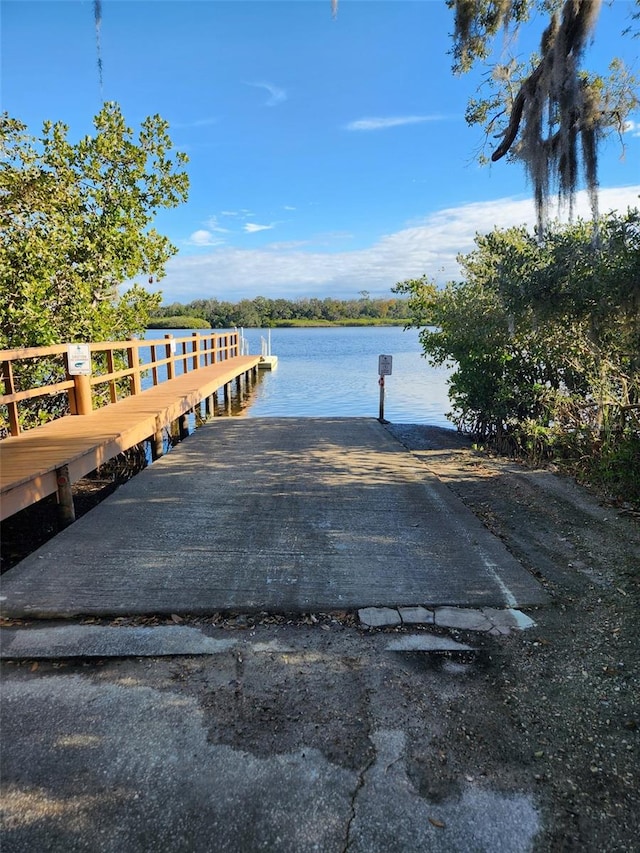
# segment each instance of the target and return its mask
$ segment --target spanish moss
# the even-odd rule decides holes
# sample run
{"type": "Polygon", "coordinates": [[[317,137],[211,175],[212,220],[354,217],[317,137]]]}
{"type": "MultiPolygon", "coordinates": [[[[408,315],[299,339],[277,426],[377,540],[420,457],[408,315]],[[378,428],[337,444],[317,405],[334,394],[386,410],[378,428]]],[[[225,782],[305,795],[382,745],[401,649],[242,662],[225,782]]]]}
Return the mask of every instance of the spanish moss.
{"type": "MultiPolygon", "coordinates": [[[[597,144],[607,117],[597,87],[591,84],[580,68],[580,61],[592,35],[601,8],[601,0],[563,0],[561,12],[554,13],[541,39],[539,64],[521,82],[510,104],[509,119],[500,142],[490,157],[495,162],[509,153],[523,162],[533,185],[539,233],[543,235],[547,222],[548,200],[552,186],[556,186],[561,200],[568,203],[570,216],[573,212],[574,200],[579,181],[581,164],[591,204],[593,219],[597,223],[597,144]]],[[[474,32],[470,19],[473,7],[478,13],[478,3],[470,0],[456,0],[456,37],[459,41],[459,51],[466,47],[477,59],[486,57],[486,43],[481,51],[473,44],[474,32]]],[[[490,4],[494,15],[508,25],[508,17],[513,14],[512,4],[501,2],[490,4]]],[[[490,28],[484,26],[484,34],[495,32],[496,19],[490,28]]]]}
{"type": "Polygon", "coordinates": [[[100,35],[102,20],[102,4],[101,0],[94,0],[94,14],[96,37],[97,65],[101,100],[104,100],[103,79],[103,67],[100,35]]]}

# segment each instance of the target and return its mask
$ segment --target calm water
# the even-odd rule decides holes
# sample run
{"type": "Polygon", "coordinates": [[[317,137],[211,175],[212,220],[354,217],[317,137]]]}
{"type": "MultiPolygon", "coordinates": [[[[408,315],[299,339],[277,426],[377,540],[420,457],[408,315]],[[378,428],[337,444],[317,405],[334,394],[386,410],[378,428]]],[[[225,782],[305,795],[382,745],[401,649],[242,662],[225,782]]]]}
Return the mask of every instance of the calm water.
{"type": "MultiPolygon", "coordinates": [[[[405,331],[400,327],[330,327],[326,328],[287,328],[271,330],[271,352],[278,357],[278,366],[273,372],[260,371],[260,378],[242,415],[249,417],[281,416],[352,416],[377,417],[379,410],[378,355],[385,354],[393,355],[393,374],[386,378],[385,397],[385,417],[392,422],[425,423],[452,428],[444,413],[450,408],[447,396],[448,369],[431,367],[422,356],[416,329],[405,331]]],[[[261,353],[261,338],[267,338],[267,330],[246,329],[244,333],[251,354],[261,353]]],[[[149,330],[146,338],[161,338],[165,332],[158,330],[149,330]]],[[[187,335],[189,331],[175,330],[174,335],[187,335]]]]}
{"type": "MultiPolygon", "coordinates": [[[[393,374],[385,379],[385,417],[392,422],[430,423],[442,426],[452,426],[444,417],[449,408],[446,382],[449,371],[431,368],[422,356],[416,330],[405,331],[398,327],[333,327],[313,329],[274,329],[271,334],[272,353],[278,356],[278,365],[275,371],[264,376],[257,389],[255,397],[247,413],[248,417],[269,416],[377,416],[379,409],[378,354],[391,354],[393,358],[393,374]]],[[[256,330],[245,330],[245,337],[249,340],[250,352],[260,353],[260,338],[267,333],[256,330]]]]}

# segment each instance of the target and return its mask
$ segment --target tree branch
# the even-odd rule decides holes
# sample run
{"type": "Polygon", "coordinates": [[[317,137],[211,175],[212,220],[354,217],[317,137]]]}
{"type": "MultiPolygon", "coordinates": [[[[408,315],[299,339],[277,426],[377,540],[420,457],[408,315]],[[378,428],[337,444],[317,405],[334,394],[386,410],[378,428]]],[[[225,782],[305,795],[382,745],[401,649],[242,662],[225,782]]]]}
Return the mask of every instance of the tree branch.
{"type": "Polygon", "coordinates": [[[543,59],[521,86],[519,91],[513,103],[509,123],[503,135],[503,140],[493,153],[491,159],[494,163],[507,154],[516,139],[520,126],[525,104],[527,99],[534,90],[542,73],[544,65],[543,59]]]}

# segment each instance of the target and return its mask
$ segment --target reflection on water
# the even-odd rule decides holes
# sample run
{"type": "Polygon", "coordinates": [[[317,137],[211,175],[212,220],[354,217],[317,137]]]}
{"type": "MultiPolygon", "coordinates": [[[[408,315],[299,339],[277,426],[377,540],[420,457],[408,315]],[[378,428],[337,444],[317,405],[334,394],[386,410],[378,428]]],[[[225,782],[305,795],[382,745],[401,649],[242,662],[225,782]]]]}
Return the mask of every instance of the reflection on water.
{"type": "MultiPolygon", "coordinates": [[[[393,355],[393,374],[386,378],[385,397],[385,418],[394,423],[425,423],[452,428],[444,414],[450,409],[447,394],[447,381],[450,371],[445,368],[432,368],[422,356],[417,330],[404,330],[400,327],[331,327],[306,329],[298,328],[272,329],[271,334],[272,353],[278,356],[278,365],[275,371],[260,371],[259,381],[241,410],[234,406],[235,413],[250,417],[293,417],[298,416],[321,417],[379,417],[378,357],[381,353],[393,355]]],[[[251,354],[261,353],[261,338],[267,338],[266,330],[246,329],[244,333],[251,354]]],[[[149,330],[146,338],[161,338],[164,332],[149,330]]],[[[190,333],[176,330],[176,336],[190,333]]]]}
{"type": "MultiPolygon", "coordinates": [[[[279,358],[277,370],[263,373],[246,412],[247,417],[276,416],[354,416],[377,417],[379,411],[378,358],[381,353],[393,355],[393,372],[385,383],[385,417],[392,422],[428,423],[440,426],[452,427],[444,414],[450,409],[447,394],[448,369],[431,367],[423,357],[416,330],[404,330],[398,327],[333,327],[306,329],[273,329],[271,335],[272,352],[279,358]]],[[[258,330],[245,330],[251,353],[260,353],[262,337],[266,337],[266,332],[258,330]]]]}

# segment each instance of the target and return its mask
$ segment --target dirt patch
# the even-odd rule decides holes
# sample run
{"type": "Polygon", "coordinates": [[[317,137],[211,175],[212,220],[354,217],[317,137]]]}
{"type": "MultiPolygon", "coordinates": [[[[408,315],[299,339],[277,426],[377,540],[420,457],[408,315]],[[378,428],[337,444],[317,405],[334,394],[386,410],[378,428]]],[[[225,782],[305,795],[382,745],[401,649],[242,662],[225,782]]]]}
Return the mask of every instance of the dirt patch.
{"type": "Polygon", "coordinates": [[[475,754],[474,743],[483,742],[482,752],[497,761],[496,771],[509,752],[532,766],[549,824],[539,850],[636,850],[640,831],[639,767],[640,677],[638,638],[640,634],[640,526],[625,512],[604,504],[571,479],[475,452],[470,443],[427,427],[397,425],[389,430],[436,473],[538,579],[551,595],[553,604],[534,615],[539,626],[513,642],[502,643],[498,660],[474,703],[468,703],[454,716],[465,721],[464,730],[451,726],[441,745],[454,743],[454,755],[468,739],[471,754],[475,754]]]}

